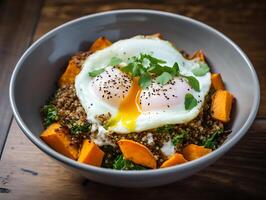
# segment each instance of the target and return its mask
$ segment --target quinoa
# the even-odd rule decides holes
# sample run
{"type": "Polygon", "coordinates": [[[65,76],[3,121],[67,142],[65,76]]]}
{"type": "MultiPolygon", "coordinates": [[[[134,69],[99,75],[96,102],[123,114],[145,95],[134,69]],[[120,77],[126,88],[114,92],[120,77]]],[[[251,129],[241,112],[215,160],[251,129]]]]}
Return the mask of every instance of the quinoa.
{"type": "MultiPolygon", "coordinates": [[[[166,142],[175,140],[176,136],[184,133],[187,135],[174,146],[176,152],[182,152],[182,149],[189,144],[195,144],[200,145],[218,131],[222,130],[215,147],[212,147],[213,150],[219,147],[223,143],[230,131],[231,130],[224,130],[224,125],[221,121],[216,120],[211,117],[211,98],[214,92],[212,87],[205,99],[203,106],[198,116],[193,120],[185,124],[167,125],[157,128],[141,132],[137,132],[126,134],[122,134],[110,132],[106,135],[106,139],[115,145],[103,145],[99,147],[105,152],[102,167],[112,168],[115,160],[122,153],[117,145],[117,142],[122,139],[129,139],[140,143],[146,146],[153,154],[159,167],[167,158],[167,156],[163,154],[161,149],[166,142]]],[[[67,134],[71,139],[71,143],[79,148],[81,148],[84,139],[89,139],[97,137],[97,130],[92,130],[90,124],[87,119],[87,115],[77,96],[74,84],[60,86],[56,92],[54,97],[50,103],[56,108],[59,123],[64,127],[65,127],[69,130],[67,134]]],[[[91,53],[90,51],[78,53],[70,59],[76,66],[81,67],[85,60],[91,53]]],[[[110,113],[100,115],[96,116],[97,119],[102,126],[107,125],[110,118],[112,117],[110,113]]],[[[189,57],[187,53],[180,51],[184,57],[189,57]]]]}

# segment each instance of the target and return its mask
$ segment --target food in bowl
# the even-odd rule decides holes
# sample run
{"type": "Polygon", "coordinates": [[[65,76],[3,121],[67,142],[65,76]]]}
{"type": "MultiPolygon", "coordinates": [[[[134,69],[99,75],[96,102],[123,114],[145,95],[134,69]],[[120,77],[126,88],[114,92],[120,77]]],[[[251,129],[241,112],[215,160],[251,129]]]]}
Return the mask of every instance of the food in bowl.
{"type": "Polygon", "coordinates": [[[78,53],[71,58],[65,71],[58,81],[58,88],[55,94],[47,104],[41,110],[45,130],[40,136],[47,144],[60,153],[79,162],[100,167],[122,170],[140,170],[162,168],[182,164],[201,157],[216,149],[223,143],[230,131],[224,127],[230,120],[231,109],[234,98],[232,94],[226,90],[221,75],[217,73],[211,73],[209,67],[201,50],[190,56],[183,51],[178,51],[170,42],[163,40],[160,34],[145,36],[137,36],[112,43],[104,37],[98,38],[87,52],[78,53]]]}

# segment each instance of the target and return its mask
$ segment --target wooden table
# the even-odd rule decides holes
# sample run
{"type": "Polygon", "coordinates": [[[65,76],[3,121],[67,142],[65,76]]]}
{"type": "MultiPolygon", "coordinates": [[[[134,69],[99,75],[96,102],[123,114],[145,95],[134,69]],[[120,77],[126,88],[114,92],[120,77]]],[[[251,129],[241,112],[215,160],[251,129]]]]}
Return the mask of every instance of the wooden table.
{"type": "Polygon", "coordinates": [[[0,199],[97,199],[206,199],[265,199],[266,191],[266,44],[265,40],[266,32],[266,1],[260,1],[238,0],[234,1],[230,0],[207,1],[187,0],[176,1],[172,0],[165,1],[161,0],[130,1],[92,0],[88,1],[82,0],[73,1],[61,0],[54,1],[50,0],[39,1],[35,0],[0,0],[0,86],[0,111],[1,115],[0,126],[0,151],[3,150],[0,162],[0,199]],[[8,87],[10,76],[16,62],[23,52],[32,42],[51,29],[69,20],[85,15],[97,12],[115,9],[123,9],[125,8],[143,8],[163,10],[184,15],[204,22],[223,32],[236,42],[247,54],[255,66],[261,85],[261,101],[259,111],[255,121],[245,137],[229,152],[213,165],[189,178],[166,186],[146,189],[128,189],[112,187],[94,183],[66,170],[57,163],[49,158],[30,142],[22,133],[13,119],[8,100],[8,87]]]}

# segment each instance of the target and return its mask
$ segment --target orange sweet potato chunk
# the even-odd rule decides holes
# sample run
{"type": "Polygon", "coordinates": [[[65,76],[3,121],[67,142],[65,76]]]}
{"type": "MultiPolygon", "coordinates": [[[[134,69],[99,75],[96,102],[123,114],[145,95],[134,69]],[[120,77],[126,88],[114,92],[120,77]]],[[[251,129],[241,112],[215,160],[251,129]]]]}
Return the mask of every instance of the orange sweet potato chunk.
{"type": "Polygon", "coordinates": [[[185,159],[189,161],[197,159],[211,152],[213,150],[203,147],[204,146],[199,146],[194,144],[190,144],[184,148],[182,152],[185,159]]]}
{"type": "Polygon", "coordinates": [[[156,38],[163,39],[163,37],[161,33],[156,33],[154,34],[144,36],[147,38],[156,38]]]}
{"type": "Polygon", "coordinates": [[[67,85],[74,83],[75,79],[76,76],[80,73],[81,69],[80,67],[76,66],[75,62],[72,60],[70,60],[68,65],[65,71],[62,76],[61,76],[59,80],[59,84],[60,86],[67,85]]]}
{"type": "Polygon", "coordinates": [[[82,146],[78,160],[78,162],[79,162],[91,165],[100,167],[104,156],[104,152],[93,142],[92,142],[87,139],[85,139],[82,146]]]}
{"type": "Polygon", "coordinates": [[[160,168],[163,168],[178,165],[176,164],[181,164],[187,162],[187,161],[183,156],[183,155],[179,153],[176,153],[169,158],[169,159],[164,162],[163,163],[160,168]]]}
{"type": "Polygon", "coordinates": [[[197,51],[189,58],[192,59],[198,58],[199,60],[200,61],[205,62],[205,58],[204,54],[202,50],[199,50],[197,51]]]}
{"type": "Polygon", "coordinates": [[[104,37],[99,37],[92,45],[90,49],[90,51],[95,52],[99,50],[103,49],[111,45],[113,43],[106,38],[104,37]]]}
{"type": "Polygon", "coordinates": [[[230,121],[230,116],[233,100],[234,99],[233,95],[226,90],[217,90],[213,96],[212,99],[212,103],[211,107],[212,117],[223,122],[227,122],[230,121]]]}
{"type": "Polygon", "coordinates": [[[132,140],[129,140],[123,139],[118,141],[118,144],[122,152],[124,157],[126,160],[130,160],[135,163],[140,165],[154,169],[156,168],[156,160],[155,158],[149,149],[145,146],[132,140]]]}
{"type": "Polygon", "coordinates": [[[224,89],[224,85],[221,75],[219,73],[215,73],[211,75],[211,81],[212,85],[215,90],[224,90],[225,88],[224,89]]]}
{"type": "Polygon", "coordinates": [[[40,135],[41,139],[45,141],[48,145],[58,152],[72,159],[76,160],[78,156],[78,149],[73,145],[71,145],[71,141],[69,136],[68,135],[68,130],[67,130],[64,128],[58,123],[53,123],[40,135]]]}

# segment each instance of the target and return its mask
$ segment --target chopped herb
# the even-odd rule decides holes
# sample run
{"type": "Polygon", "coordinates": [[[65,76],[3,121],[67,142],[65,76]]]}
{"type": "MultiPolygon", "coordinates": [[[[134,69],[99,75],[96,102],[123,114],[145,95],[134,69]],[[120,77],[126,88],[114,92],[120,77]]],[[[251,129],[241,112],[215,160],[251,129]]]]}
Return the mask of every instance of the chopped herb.
{"type": "Polygon", "coordinates": [[[50,104],[43,106],[42,112],[44,117],[44,126],[47,127],[53,123],[54,122],[58,121],[59,119],[58,112],[57,114],[57,109],[54,105],[50,104]]]}
{"type": "Polygon", "coordinates": [[[188,137],[187,131],[181,129],[181,131],[174,136],[172,140],[173,145],[175,146],[179,144],[182,144],[188,137]]]}
{"type": "Polygon", "coordinates": [[[109,66],[115,66],[121,63],[122,61],[123,60],[117,57],[112,57],[109,63],[109,66]]]}
{"type": "Polygon", "coordinates": [[[174,64],[173,67],[163,66],[164,65],[161,65],[166,63],[166,61],[164,61],[147,54],[140,54],[140,56],[138,57],[133,57],[129,59],[129,61],[128,65],[120,69],[124,72],[130,74],[134,77],[139,77],[139,84],[141,88],[145,88],[149,86],[151,83],[151,78],[155,76],[157,77],[156,81],[162,85],[164,85],[165,84],[175,76],[179,76],[179,67],[177,63],[174,64]]]}
{"type": "Polygon", "coordinates": [[[169,125],[165,125],[161,127],[157,128],[157,132],[162,133],[170,134],[174,133],[174,125],[168,124],[169,125]]]}
{"type": "Polygon", "coordinates": [[[82,125],[72,125],[70,129],[71,134],[75,134],[75,135],[77,134],[89,132],[91,128],[91,124],[90,123],[86,123],[82,125]]]}
{"type": "Polygon", "coordinates": [[[217,148],[219,144],[218,141],[219,143],[219,138],[220,136],[223,132],[224,131],[223,128],[220,129],[214,132],[211,136],[211,137],[208,138],[202,142],[202,145],[207,148],[215,149],[217,148]]]}
{"type": "MultiPolygon", "coordinates": [[[[89,76],[94,77],[98,76],[99,75],[105,71],[105,67],[100,69],[99,69],[91,71],[90,73],[89,71],[89,76]]],[[[120,58],[116,57],[112,57],[108,65],[111,66],[115,66],[121,63],[122,61],[120,58]]]]}
{"type": "Polygon", "coordinates": [[[138,82],[141,88],[147,88],[151,83],[151,76],[147,73],[143,75],[142,75],[139,80],[138,82]]]}
{"type": "Polygon", "coordinates": [[[146,168],[144,167],[133,163],[132,161],[126,160],[123,158],[123,155],[119,155],[116,159],[113,165],[113,169],[122,170],[145,170],[146,168]]]}
{"type": "Polygon", "coordinates": [[[89,76],[94,77],[98,76],[99,75],[106,70],[104,69],[106,68],[103,68],[89,72],[89,76]]]}
{"type": "Polygon", "coordinates": [[[205,63],[200,63],[200,67],[192,69],[192,73],[196,76],[203,76],[207,73],[208,73],[210,69],[209,68],[207,64],[205,63]]]}
{"type": "Polygon", "coordinates": [[[114,163],[117,157],[120,153],[117,153],[117,149],[114,147],[110,145],[104,145],[100,147],[103,152],[105,152],[104,159],[103,157],[102,167],[109,168],[113,168],[114,163]]]}
{"type": "Polygon", "coordinates": [[[171,74],[167,72],[163,72],[161,75],[156,78],[156,80],[159,84],[164,85],[169,82],[172,78],[172,75],[171,74]]]}
{"type": "Polygon", "coordinates": [[[199,83],[197,79],[195,77],[191,76],[182,76],[187,79],[188,83],[191,87],[192,88],[196,91],[199,92],[200,90],[199,83]]]}
{"type": "Polygon", "coordinates": [[[185,108],[186,110],[190,110],[194,108],[197,104],[197,101],[192,94],[188,93],[185,95],[185,108]]]}

